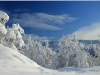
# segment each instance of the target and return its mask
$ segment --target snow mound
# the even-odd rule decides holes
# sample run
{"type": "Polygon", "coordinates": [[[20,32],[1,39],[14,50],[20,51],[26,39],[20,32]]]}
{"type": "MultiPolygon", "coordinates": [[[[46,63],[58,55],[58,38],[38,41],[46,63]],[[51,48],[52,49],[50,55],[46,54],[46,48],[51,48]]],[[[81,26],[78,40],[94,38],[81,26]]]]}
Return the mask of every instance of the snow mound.
{"type": "Polygon", "coordinates": [[[35,75],[33,74],[38,75],[48,75],[46,74],[51,75],[54,73],[57,73],[57,71],[44,68],[43,68],[36,63],[25,56],[21,54],[16,50],[14,50],[10,48],[6,47],[2,45],[0,45],[0,75],[35,75]]]}
{"type": "Polygon", "coordinates": [[[16,75],[14,74],[19,75],[18,73],[21,72],[25,71],[30,72],[37,72],[41,70],[37,69],[41,67],[36,63],[29,59],[25,56],[21,54],[16,50],[11,49],[2,45],[0,45],[0,75],[16,75]]]}
{"type": "Polygon", "coordinates": [[[25,56],[21,54],[16,50],[14,50],[10,48],[6,47],[2,45],[0,45],[0,75],[91,75],[89,74],[94,75],[100,75],[100,67],[95,67],[79,68],[78,67],[76,68],[70,67],[66,68],[58,69],[58,71],[49,69],[43,68],[36,63],[25,56]]]}
{"type": "MultiPolygon", "coordinates": [[[[39,65],[34,62],[33,61],[29,59],[25,56],[21,54],[16,50],[11,49],[2,45],[0,45],[0,60],[1,62],[0,63],[3,62],[9,64],[10,65],[14,65],[12,63],[16,64],[15,65],[16,68],[16,65],[23,65],[23,64],[32,65],[35,67],[39,67],[39,65]],[[6,61],[7,62],[5,62],[5,61],[6,61]],[[20,63],[21,64],[19,64],[19,63],[20,63]]],[[[7,64],[5,64],[5,65],[6,65],[7,64]]],[[[0,65],[0,66],[1,66],[2,65],[0,65]]]]}

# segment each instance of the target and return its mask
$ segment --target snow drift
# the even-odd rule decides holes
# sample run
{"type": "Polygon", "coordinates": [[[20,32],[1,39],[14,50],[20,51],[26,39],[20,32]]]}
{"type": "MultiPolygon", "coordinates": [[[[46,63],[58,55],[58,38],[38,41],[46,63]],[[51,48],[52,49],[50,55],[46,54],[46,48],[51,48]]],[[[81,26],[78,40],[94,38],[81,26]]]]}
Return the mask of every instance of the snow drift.
{"type": "MultiPolygon", "coordinates": [[[[41,70],[37,69],[41,67],[40,66],[36,64],[36,63],[29,59],[25,56],[21,54],[17,51],[9,48],[2,45],[0,45],[0,75],[12,75],[10,74],[15,75],[14,73],[24,72],[22,71],[26,72],[24,71],[31,72],[38,72],[41,70]]],[[[18,75],[20,74],[15,74],[18,75]]]]}
{"type": "Polygon", "coordinates": [[[35,75],[33,74],[38,75],[48,75],[46,74],[51,75],[89,75],[89,74],[93,75],[97,74],[95,75],[100,75],[100,67],[89,67],[85,68],[87,67],[82,68],[81,66],[81,68],[77,67],[78,68],[68,67],[60,69],[57,70],[59,71],[49,69],[43,68],[36,63],[25,56],[21,54],[16,50],[14,50],[10,48],[6,47],[2,45],[0,45],[0,75],[35,75]]]}
{"type": "Polygon", "coordinates": [[[34,75],[32,74],[39,75],[48,75],[46,74],[50,75],[57,74],[60,72],[53,70],[47,69],[40,66],[36,63],[25,56],[21,54],[16,50],[14,50],[10,48],[4,46],[0,44],[0,75],[34,75]]]}

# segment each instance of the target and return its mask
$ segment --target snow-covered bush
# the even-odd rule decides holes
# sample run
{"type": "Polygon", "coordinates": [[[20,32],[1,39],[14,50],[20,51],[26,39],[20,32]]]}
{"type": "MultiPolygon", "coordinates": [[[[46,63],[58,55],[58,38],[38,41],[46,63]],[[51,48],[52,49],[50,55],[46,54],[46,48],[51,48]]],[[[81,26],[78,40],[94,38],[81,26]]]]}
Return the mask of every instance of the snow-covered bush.
{"type": "Polygon", "coordinates": [[[7,28],[6,40],[8,41],[8,46],[14,49],[18,48],[16,49],[20,50],[24,45],[24,41],[22,39],[22,35],[24,34],[24,30],[21,28],[19,24],[14,24],[13,23],[12,28],[7,28]]]}
{"type": "MultiPolygon", "coordinates": [[[[48,66],[52,63],[51,59],[54,54],[56,54],[47,46],[49,45],[43,46],[41,46],[43,45],[39,42],[32,40],[30,36],[29,37],[24,49],[23,48],[20,52],[28,57],[36,62],[40,65],[44,67],[50,67],[48,66]]],[[[47,42],[47,44],[48,44],[48,43],[47,42]]]]}
{"type": "Polygon", "coordinates": [[[7,30],[4,25],[0,24],[0,43],[2,43],[5,38],[5,36],[7,32],[7,30]]]}
{"type": "Polygon", "coordinates": [[[9,47],[17,50],[16,46],[14,44],[16,37],[14,31],[13,32],[12,28],[8,28],[7,31],[5,39],[6,39],[7,46],[9,47]]]}
{"type": "Polygon", "coordinates": [[[2,11],[0,11],[0,23],[3,25],[9,20],[9,16],[7,15],[8,14],[2,11]]]}
{"type": "Polygon", "coordinates": [[[9,16],[7,15],[8,14],[2,11],[0,11],[0,43],[5,45],[11,48],[16,49],[21,49],[22,47],[23,45],[24,47],[24,41],[22,39],[22,35],[24,35],[24,31],[20,26],[17,22],[17,24],[13,24],[12,27],[13,28],[7,28],[6,30],[5,23],[9,20],[9,16]],[[4,42],[3,43],[3,41],[4,41],[4,42]]]}
{"type": "Polygon", "coordinates": [[[51,68],[61,68],[70,66],[79,67],[84,66],[88,66],[88,61],[87,63],[88,58],[88,54],[84,49],[84,45],[83,44],[78,42],[75,36],[75,34],[73,38],[69,35],[67,36],[63,36],[59,41],[58,46],[59,44],[58,53],[54,56],[53,60],[53,64],[52,62],[51,68]]]}
{"type": "Polygon", "coordinates": [[[18,23],[17,24],[13,24],[12,27],[13,31],[14,31],[16,38],[14,43],[18,50],[19,49],[20,49],[25,45],[23,40],[22,39],[22,35],[24,35],[25,34],[23,28],[21,27],[20,26],[18,23]]]}
{"type": "Polygon", "coordinates": [[[5,13],[6,12],[0,11],[0,43],[2,43],[4,39],[7,32],[6,28],[5,27],[5,23],[9,20],[9,16],[5,13]]]}

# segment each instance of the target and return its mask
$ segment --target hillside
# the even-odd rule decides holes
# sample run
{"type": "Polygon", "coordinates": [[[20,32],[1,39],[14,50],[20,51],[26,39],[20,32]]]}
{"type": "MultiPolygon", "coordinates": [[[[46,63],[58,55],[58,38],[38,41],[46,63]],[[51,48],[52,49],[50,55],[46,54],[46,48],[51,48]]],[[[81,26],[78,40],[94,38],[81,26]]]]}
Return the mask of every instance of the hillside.
{"type": "Polygon", "coordinates": [[[43,68],[36,64],[36,63],[25,56],[21,54],[17,51],[9,48],[2,45],[0,45],[0,75],[34,75],[32,74],[41,75],[48,75],[46,74],[51,75],[60,75],[58,74],[67,75],[65,74],[72,75],[87,75],[91,74],[92,75],[96,75],[94,74],[99,75],[100,73],[100,67],[94,67],[80,68],[76,67],[78,68],[69,67],[60,69],[57,70],[59,71],[54,70],[50,70],[50,69],[43,68]]]}
{"type": "Polygon", "coordinates": [[[21,54],[17,51],[9,48],[2,45],[0,45],[0,75],[28,75],[37,74],[37,75],[41,74],[41,73],[43,69],[37,64],[36,63],[25,56],[21,54]]]}

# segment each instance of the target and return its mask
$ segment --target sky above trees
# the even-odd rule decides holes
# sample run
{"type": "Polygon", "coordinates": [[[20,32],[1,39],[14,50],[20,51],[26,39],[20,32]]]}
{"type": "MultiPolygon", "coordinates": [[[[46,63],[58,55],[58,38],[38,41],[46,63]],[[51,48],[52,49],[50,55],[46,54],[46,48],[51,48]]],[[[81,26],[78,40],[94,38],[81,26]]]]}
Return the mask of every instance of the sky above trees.
{"type": "Polygon", "coordinates": [[[98,35],[100,31],[100,9],[99,11],[100,6],[100,2],[94,1],[4,1],[6,2],[1,1],[0,4],[0,10],[5,12],[11,17],[6,25],[11,26],[12,26],[12,23],[18,23],[22,26],[25,31],[26,34],[30,34],[34,37],[35,37],[34,39],[40,38],[43,39],[57,40],[62,37],[62,35],[72,34],[76,34],[76,36],[78,39],[91,40],[95,40],[99,39],[98,35]]]}

